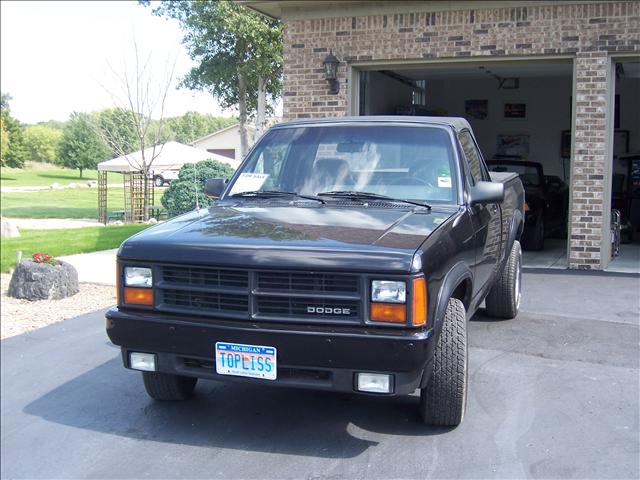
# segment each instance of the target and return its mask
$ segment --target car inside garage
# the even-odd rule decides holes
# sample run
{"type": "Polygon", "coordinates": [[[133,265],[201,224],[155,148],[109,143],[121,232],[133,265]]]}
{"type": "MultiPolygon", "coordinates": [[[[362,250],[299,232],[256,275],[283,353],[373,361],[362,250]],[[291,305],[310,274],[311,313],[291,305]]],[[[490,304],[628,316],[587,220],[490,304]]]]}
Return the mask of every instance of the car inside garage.
{"type": "MultiPolygon", "coordinates": [[[[525,261],[531,267],[567,268],[567,232],[571,176],[571,154],[574,78],[573,60],[568,59],[466,61],[362,67],[358,71],[354,110],[361,115],[413,115],[460,116],[469,120],[490,169],[497,171],[514,171],[520,174],[526,189],[529,211],[522,244],[526,250],[525,261]]],[[[640,98],[635,69],[626,69],[625,85],[618,80],[616,100],[616,149],[622,137],[618,130],[626,130],[628,136],[638,139],[638,102],[640,98]]],[[[620,251],[633,259],[636,252],[623,247],[620,251]]],[[[628,152],[636,145],[629,145],[628,152]]]]}

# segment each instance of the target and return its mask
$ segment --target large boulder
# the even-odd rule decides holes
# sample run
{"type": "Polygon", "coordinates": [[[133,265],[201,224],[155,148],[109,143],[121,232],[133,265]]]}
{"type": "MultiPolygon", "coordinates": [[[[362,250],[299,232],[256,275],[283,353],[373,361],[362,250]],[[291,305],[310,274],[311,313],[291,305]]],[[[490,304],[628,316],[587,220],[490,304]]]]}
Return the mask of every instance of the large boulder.
{"type": "Polygon", "coordinates": [[[23,260],[17,266],[11,278],[7,294],[12,297],[31,300],[60,299],[74,295],[79,292],[78,273],[72,265],[58,260],[57,264],[37,263],[31,260],[23,260]]]}
{"type": "Polygon", "coordinates": [[[19,237],[20,233],[17,227],[14,223],[9,220],[5,218],[0,218],[0,238],[10,238],[19,237]]]}

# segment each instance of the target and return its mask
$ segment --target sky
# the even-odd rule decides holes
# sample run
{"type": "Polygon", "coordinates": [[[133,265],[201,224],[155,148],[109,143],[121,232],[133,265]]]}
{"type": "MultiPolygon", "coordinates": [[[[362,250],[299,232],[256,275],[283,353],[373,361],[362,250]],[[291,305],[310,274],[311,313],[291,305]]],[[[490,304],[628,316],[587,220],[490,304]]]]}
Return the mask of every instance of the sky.
{"type": "MultiPolygon", "coordinates": [[[[156,78],[162,78],[175,59],[175,85],[193,64],[181,43],[182,33],[177,22],[151,15],[151,8],[141,6],[133,1],[89,1],[69,2],[1,1],[0,6],[0,89],[11,96],[10,106],[13,117],[28,124],[51,120],[66,120],[73,111],[92,111],[115,106],[110,92],[118,92],[118,83],[111,69],[120,70],[126,64],[131,72],[134,64],[134,41],[138,46],[138,52],[145,57],[150,56],[150,68],[156,78]]],[[[229,117],[236,112],[230,110],[222,111],[211,94],[172,87],[167,97],[165,117],[178,116],[190,110],[229,117]]]]}

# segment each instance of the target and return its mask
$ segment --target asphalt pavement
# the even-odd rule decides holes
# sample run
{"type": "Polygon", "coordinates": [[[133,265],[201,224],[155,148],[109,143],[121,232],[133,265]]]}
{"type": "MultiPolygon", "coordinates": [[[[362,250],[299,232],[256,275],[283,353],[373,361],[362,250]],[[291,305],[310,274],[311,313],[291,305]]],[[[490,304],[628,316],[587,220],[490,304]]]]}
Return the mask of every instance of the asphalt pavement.
{"type": "Polygon", "coordinates": [[[180,403],[155,403],[146,396],[139,373],[122,369],[119,350],[110,344],[104,332],[103,311],[89,314],[1,342],[1,478],[305,478],[309,479],[382,478],[639,478],[639,278],[570,274],[551,274],[525,273],[522,313],[513,321],[493,321],[478,313],[470,325],[470,373],[469,400],[464,424],[454,430],[421,425],[417,411],[418,397],[385,398],[201,381],[192,400],[180,403]]]}

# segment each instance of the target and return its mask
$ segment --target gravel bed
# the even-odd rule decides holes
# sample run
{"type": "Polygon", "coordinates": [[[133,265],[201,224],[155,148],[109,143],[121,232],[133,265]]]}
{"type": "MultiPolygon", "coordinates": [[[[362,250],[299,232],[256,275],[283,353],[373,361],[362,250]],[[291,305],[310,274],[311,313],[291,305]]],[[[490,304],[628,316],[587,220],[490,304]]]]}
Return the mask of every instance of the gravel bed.
{"type": "Polygon", "coordinates": [[[59,300],[30,301],[12,298],[7,296],[7,291],[11,276],[7,274],[0,274],[1,299],[0,318],[1,339],[17,335],[84,314],[111,306],[116,304],[115,287],[85,283],[80,283],[80,292],[72,297],[59,300]]]}

